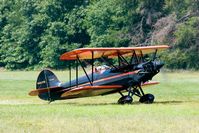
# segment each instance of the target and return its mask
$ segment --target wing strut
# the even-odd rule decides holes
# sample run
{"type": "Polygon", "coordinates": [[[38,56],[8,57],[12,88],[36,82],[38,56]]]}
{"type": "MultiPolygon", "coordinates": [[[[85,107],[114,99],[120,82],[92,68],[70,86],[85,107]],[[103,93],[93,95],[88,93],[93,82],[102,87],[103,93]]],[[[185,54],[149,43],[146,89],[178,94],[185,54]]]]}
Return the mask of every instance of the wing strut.
{"type": "Polygon", "coordinates": [[[92,84],[94,80],[94,52],[92,50],[91,54],[92,52],[92,84]]]}
{"type": "Polygon", "coordinates": [[[119,67],[121,64],[121,62],[125,62],[126,64],[130,65],[128,61],[118,52],[118,57],[119,67]]]}
{"type": "Polygon", "coordinates": [[[157,50],[156,48],[154,55],[153,56],[153,60],[152,58],[153,62],[157,57],[157,50]]]}
{"type": "Polygon", "coordinates": [[[106,61],[105,57],[102,56],[100,59],[102,60],[100,61],[103,61],[107,63],[109,65],[116,69],[118,69],[118,68],[107,60],[106,61]]]}
{"type": "Polygon", "coordinates": [[[71,62],[69,62],[69,76],[70,88],[71,90],[71,62]]]}
{"type": "Polygon", "coordinates": [[[78,87],[78,61],[76,59],[76,87],[78,87]]]}
{"type": "Polygon", "coordinates": [[[93,85],[93,81],[92,83],[85,69],[82,64],[82,63],[79,58],[78,56],[77,59],[81,66],[85,74],[89,81],[91,85],[93,85]]]}
{"type": "Polygon", "coordinates": [[[139,60],[138,62],[138,58],[135,51],[136,50],[132,51],[133,52],[130,62],[130,64],[135,63],[133,64],[138,64],[139,60]]]}
{"type": "Polygon", "coordinates": [[[144,62],[143,53],[141,49],[140,51],[140,55],[141,53],[140,60],[139,62],[144,62]]]}

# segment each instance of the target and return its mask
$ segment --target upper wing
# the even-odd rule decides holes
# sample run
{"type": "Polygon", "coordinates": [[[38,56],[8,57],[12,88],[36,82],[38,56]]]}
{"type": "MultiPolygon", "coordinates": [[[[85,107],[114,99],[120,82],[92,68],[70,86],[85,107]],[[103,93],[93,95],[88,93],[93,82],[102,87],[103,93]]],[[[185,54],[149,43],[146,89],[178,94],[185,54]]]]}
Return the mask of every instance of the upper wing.
{"type": "Polygon", "coordinates": [[[118,57],[118,53],[119,54],[123,56],[130,56],[135,53],[138,56],[143,56],[141,55],[152,53],[156,51],[161,51],[170,47],[167,45],[156,45],[158,46],[153,46],[135,47],[130,47],[112,48],[82,48],[78,49],[68,52],[65,53],[60,56],[60,60],[76,60],[77,58],[82,59],[90,59],[94,58],[94,59],[102,57],[102,56],[105,57],[111,58],[118,57]]]}

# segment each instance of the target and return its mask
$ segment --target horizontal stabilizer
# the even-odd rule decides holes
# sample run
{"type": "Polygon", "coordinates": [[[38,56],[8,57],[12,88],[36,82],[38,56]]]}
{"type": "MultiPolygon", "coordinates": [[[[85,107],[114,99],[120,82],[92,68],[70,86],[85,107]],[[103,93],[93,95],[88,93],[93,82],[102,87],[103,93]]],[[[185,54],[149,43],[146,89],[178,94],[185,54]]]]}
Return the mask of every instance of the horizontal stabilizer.
{"type": "Polygon", "coordinates": [[[40,94],[49,92],[53,90],[54,91],[59,90],[62,88],[60,87],[51,87],[47,88],[42,88],[33,90],[29,92],[29,95],[32,96],[38,96],[40,94]]]}

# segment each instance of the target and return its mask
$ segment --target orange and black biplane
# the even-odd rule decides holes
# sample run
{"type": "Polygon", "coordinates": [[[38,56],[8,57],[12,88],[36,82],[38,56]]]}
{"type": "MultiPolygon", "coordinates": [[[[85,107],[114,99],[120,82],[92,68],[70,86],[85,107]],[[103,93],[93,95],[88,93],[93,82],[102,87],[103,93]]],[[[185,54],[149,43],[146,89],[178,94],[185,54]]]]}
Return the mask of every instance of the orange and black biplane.
{"type": "Polygon", "coordinates": [[[37,79],[36,85],[36,89],[29,92],[29,96],[38,96],[42,99],[51,102],[57,100],[61,100],[93,96],[104,95],[118,93],[122,96],[118,101],[119,104],[128,104],[132,103],[134,95],[140,97],[139,101],[142,103],[153,103],[155,97],[151,94],[145,94],[143,91],[142,86],[145,86],[159,84],[155,81],[150,81],[160,70],[164,64],[157,56],[157,52],[170,48],[166,45],[159,45],[155,46],[134,47],[110,48],[82,48],[67,52],[60,56],[60,60],[65,61],[69,61],[69,81],[65,83],[61,83],[55,75],[54,73],[47,69],[41,71],[37,79]],[[72,80],[71,76],[72,78],[71,67],[75,65],[75,72],[76,79],[72,80]],[[79,66],[81,66],[85,74],[84,76],[79,76],[79,66]],[[87,72],[85,67],[87,66],[86,63],[91,65],[91,72],[87,72]],[[100,66],[95,67],[95,61],[102,62],[105,64],[100,66]]]}

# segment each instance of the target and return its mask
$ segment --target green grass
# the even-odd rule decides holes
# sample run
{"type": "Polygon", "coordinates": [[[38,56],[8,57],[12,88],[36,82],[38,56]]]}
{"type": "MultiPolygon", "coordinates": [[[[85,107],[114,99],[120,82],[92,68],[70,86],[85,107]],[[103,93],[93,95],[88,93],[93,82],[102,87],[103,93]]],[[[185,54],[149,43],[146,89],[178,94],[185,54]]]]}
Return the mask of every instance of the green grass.
{"type": "MultiPolygon", "coordinates": [[[[12,72],[0,71],[0,133],[43,132],[43,133],[50,132],[61,132],[98,133],[102,133],[106,132],[110,133],[153,132],[175,132],[184,133],[191,132],[195,133],[199,132],[199,72],[185,72],[181,71],[170,73],[161,73],[153,80],[159,80],[161,84],[144,89],[146,93],[151,93],[156,96],[155,103],[149,105],[147,104],[140,104],[135,96],[133,105],[117,105],[116,103],[120,96],[119,94],[104,96],[92,97],[61,101],[56,101],[50,104],[35,97],[28,96],[28,92],[35,87],[35,81],[39,72],[24,72],[20,71],[16,72],[12,72]]],[[[67,72],[55,71],[55,73],[61,81],[67,81],[67,72]]]]}

